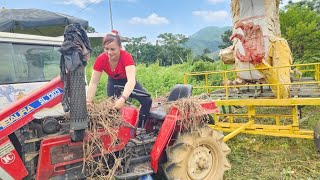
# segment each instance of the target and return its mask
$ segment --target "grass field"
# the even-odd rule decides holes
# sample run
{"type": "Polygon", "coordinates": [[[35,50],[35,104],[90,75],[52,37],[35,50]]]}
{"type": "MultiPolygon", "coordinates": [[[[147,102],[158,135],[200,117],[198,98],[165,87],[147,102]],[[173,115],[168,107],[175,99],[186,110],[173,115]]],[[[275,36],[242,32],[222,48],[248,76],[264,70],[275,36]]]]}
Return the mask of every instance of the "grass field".
{"type": "MultiPolygon", "coordinates": [[[[286,180],[295,179],[317,180],[320,179],[320,154],[316,149],[312,140],[304,139],[284,138],[264,136],[250,135],[241,134],[226,142],[232,151],[228,158],[232,167],[231,170],[227,171],[224,179],[233,180],[264,179],[286,180]]],[[[303,117],[304,121],[300,125],[305,128],[312,129],[320,118],[320,106],[310,106],[302,109],[303,117]]]]}

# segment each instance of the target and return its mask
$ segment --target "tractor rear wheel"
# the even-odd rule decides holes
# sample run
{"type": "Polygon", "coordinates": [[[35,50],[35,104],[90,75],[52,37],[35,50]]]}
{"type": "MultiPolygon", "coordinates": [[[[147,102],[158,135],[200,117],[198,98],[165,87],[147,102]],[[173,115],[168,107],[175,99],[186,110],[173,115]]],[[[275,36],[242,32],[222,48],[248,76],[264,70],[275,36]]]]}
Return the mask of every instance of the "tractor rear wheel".
{"type": "Polygon", "coordinates": [[[190,133],[186,133],[179,136],[175,143],[166,150],[168,160],[164,167],[164,172],[169,179],[194,180],[208,180],[223,179],[224,171],[230,169],[230,165],[227,160],[226,155],[230,153],[230,149],[223,141],[223,135],[219,132],[212,129],[208,127],[204,127],[190,133]]]}

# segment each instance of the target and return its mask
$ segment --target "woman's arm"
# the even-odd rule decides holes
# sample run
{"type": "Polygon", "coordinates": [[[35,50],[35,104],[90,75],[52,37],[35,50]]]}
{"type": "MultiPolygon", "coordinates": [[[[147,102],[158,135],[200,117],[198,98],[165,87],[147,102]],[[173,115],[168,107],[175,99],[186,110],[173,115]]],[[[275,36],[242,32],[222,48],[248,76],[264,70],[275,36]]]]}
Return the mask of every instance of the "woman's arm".
{"type": "Polygon", "coordinates": [[[134,88],[136,84],[136,70],[135,65],[129,65],[131,66],[127,66],[125,67],[127,78],[127,83],[125,85],[124,90],[122,94],[124,96],[127,98],[129,97],[134,88]]]}
{"type": "Polygon", "coordinates": [[[99,83],[102,73],[103,72],[101,72],[94,70],[93,69],[91,78],[87,92],[87,97],[86,99],[87,103],[91,103],[92,102],[94,97],[96,93],[97,87],[99,83]]]}
{"type": "Polygon", "coordinates": [[[122,95],[115,103],[115,104],[114,108],[119,109],[121,109],[125,104],[125,100],[129,97],[135,86],[136,82],[136,70],[134,65],[130,65],[125,67],[127,78],[127,83],[125,85],[122,95]]]}

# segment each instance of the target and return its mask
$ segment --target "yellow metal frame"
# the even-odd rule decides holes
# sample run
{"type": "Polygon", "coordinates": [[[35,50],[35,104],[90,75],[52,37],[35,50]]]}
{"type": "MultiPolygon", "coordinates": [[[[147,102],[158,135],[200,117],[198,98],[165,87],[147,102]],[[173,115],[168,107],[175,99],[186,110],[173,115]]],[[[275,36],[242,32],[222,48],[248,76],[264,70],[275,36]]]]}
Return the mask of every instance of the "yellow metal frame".
{"type": "MultiPolygon", "coordinates": [[[[218,72],[198,72],[186,73],[184,77],[184,83],[187,84],[190,76],[205,76],[205,86],[192,86],[196,89],[205,89],[206,93],[210,93],[216,89],[225,89],[225,98],[214,100],[218,106],[243,106],[247,107],[247,112],[242,114],[224,113],[220,113],[214,114],[215,125],[210,125],[210,127],[220,131],[231,132],[225,136],[224,141],[228,140],[240,133],[285,137],[302,138],[313,139],[314,132],[310,130],[299,129],[299,116],[298,107],[306,105],[315,106],[320,105],[320,97],[310,98],[297,97],[282,99],[279,98],[279,91],[280,83],[274,84],[262,84],[240,85],[230,86],[226,85],[218,86],[209,86],[209,75],[220,76],[220,80],[224,81],[228,80],[228,77],[235,77],[236,72],[247,71],[251,71],[254,69],[248,69],[244,70],[233,70],[218,72]],[[236,87],[249,87],[251,86],[277,86],[278,90],[274,99],[229,99],[229,89],[236,87]],[[291,114],[260,114],[256,113],[256,109],[261,107],[286,107],[291,109],[291,114]],[[270,124],[260,124],[256,122],[258,118],[270,119],[270,124]],[[282,118],[290,119],[290,124],[284,125],[280,122],[282,118]],[[240,123],[234,120],[241,118],[243,122],[240,123]]],[[[276,69],[285,67],[296,68],[304,74],[306,73],[313,74],[314,81],[310,82],[298,82],[283,84],[281,85],[300,85],[300,86],[312,84],[320,85],[320,63],[313,63],[309,64],[300,64],[288,66],[272,67],[276,69]]]]}

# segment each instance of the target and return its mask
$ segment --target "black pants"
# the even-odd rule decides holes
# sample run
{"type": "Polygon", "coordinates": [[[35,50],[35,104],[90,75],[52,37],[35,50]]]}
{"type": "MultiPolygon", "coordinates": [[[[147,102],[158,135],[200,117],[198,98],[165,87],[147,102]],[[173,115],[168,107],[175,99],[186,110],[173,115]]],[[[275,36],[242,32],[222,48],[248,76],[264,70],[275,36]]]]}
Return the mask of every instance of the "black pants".
{"type": "MultiPolygon", "coordinates": [[[[137,96],[133,97],[138,100],[141,105],[139,116],[139,118],[138,127],[142,127],[142,126],[149,115],[150,110],[152,103],[152,99],[149,97],[135,97],[137,96]]],[[[121,96],[121,92],[117,91],[114,86],[114,85],[118,85],[125,86],[126,82],[127,84],[127,79],[122,79],[116,80],[109,77],[108,79],[107,90],[107,95],[110,97],[114,96],[118,97],[121,96]]],[[[145,92],[146,92],[141,85],[137,82],[134,88],[135,89],[145,92]]],[[[130,97],[132,97],[131,94],[130,97]]]]}

